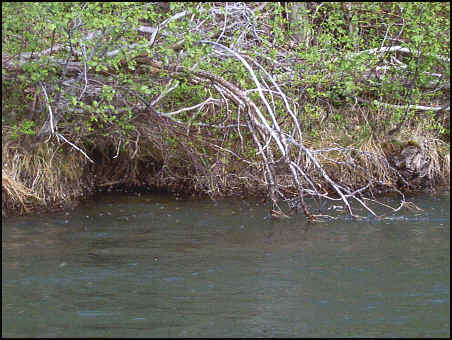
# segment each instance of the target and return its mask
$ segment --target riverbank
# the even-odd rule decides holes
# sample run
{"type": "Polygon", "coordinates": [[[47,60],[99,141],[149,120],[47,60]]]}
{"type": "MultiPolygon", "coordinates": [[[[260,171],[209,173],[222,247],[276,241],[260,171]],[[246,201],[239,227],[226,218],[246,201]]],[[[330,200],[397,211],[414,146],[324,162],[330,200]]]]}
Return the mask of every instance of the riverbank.
{"type": "MultiPolygon", "coordinates": [[[[179,152],[169,162],[147,157],[138,152],[133,159],[125,152],[114,155],[114,145],[105,144],[88,152],[95,163],[91,164],[83,154],[73,149],[67,144],[52,138],[45,142],[30,147],[28,141],[18,141],[10,137],[8,127],[4,125],[2,141],[2,215],[7,216],[72,208],[99,191],[117,191],[140,192],[165,191],[180,197],[194,196],[199,198],[252,197],[267,197],[268,189],[262,175],[262,164],[224,158],[204,168],[205,172],[201,176],[192,163],[189,152],[179,152]]],[[[409,193],[424,191],[432,192],[450,187],[450,163],[449,144],[433,137],[409,138],[414,132],[405,131],[404,136],[398,140],[380,142],[371,137],[366,140],[324,129],[323,134],[329,138],[304,141],[312,150],[330,148],[335,149],[319,159],[320,165],[334,180],[355,190],[363,186],[363,181],[371,179],[375,183],[362,194],[371,194],[377,197],[394,190],[409,193]],[[353,172],[343,165],[348,161],[349,154],[337,152],[342,148],[355,149],[354,161],[358,163],[353,172]],[[339,143],[344,144],[344,138],[358,141],[341,147],[339,143]],[[339,136],[332,139],[334,133],[339,136]]],[[[281,167],[276,170],[279,180],[287,192],[298,190],[288,169],[281,167]]],[[[331,194],[333,190],[324,177],[315,174],[315,168],[307,163],[305,170],[317,184],[331,194]]],[[[140,145],[139,150],[145,150],[153,145],[140,145]]]]}
{"type": "Polygon", "coordinates": [[[376,218],[376,207],[382,207],[377,197],[393,192],[400,198],[400,207],[386,207],[393,212],[408,206],[403,193],[427,190],[449,185],[450,161],[450,30],[450,6],[446,3],[360,3],[345,5],[341,3],[171,3],[167,6],[144,3],[82,3],[69,6],[63,3],[2,3],[2,181],[2,215],[69,207],[100,190],[163,190],[178,195],[216,198],[258,196],[268,200],[272,217],[285,217],[300,210],[311,222],[320,216],[303,198],[308,197],[341,204],[349,217],[360,218],[351,207],[354,202],[376,218]]]}

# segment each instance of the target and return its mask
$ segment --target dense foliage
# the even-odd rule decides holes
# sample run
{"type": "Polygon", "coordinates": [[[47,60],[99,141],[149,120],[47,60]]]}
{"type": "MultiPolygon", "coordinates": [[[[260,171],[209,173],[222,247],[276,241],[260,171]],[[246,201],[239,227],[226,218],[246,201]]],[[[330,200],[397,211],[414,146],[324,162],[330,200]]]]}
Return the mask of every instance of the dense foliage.
{"type": "MultiPolygon", "coordinates": [[[[236,173],[245,166],[251,169],[246,175],[264,173],[253,177],[256,182],[267,185],[272,200],[306,194],[326,196],[313,179],[321,178],[344,200],[354,190],[315,164],[323,154],[310,149],[338,142],[340,146],[335,153],[348,153],[370,139],[385,142],[403,132],[422,131],[422,135],[449,140],[450,44],[450,3],[329,3],[151,3],[96,2],[18,3],[2,3],[2,121],[9,137],[35,145],[50,136],[67,143],[92,161],[123,155],[151,162],[164,178],[185,178],[190,171],[198,176],[200,189],[211,194],[228,188],[215,180],[221,172],[236,173]],[[294,192],[284,187],[285,181],[276,179],[282,166],[290,169],[293,179],[300,189],[294,192]],[[305,173],[313,162],[318,175],[305,173]]],[[[374,188],[377,182],[363,175],[356,187],[374,188]]],[[[354,164],[335,164],[358,171],[354,164]]],[[[334,162],[335,157],[329,155],[326,162],[334,162]]]]}

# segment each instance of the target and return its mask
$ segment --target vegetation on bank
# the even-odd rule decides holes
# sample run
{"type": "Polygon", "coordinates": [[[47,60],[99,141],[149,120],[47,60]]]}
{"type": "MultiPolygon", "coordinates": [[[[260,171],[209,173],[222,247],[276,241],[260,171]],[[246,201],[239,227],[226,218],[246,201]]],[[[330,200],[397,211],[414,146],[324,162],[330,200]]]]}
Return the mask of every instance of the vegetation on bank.
{"type": "Polygon", "coordinates": [[[229,196],[265,196],[270,200],[273,216],[285,216],[280,202],[296,211],[301,209],[310,221],[324,215],[304,202],[306,196],[343,204],[348,214],[357,217],[359,213],[351,208],[351,201],[357,201],[365,214],[373,214],[380,194],[394,191],[402,197],[400,207],[387,207],[389,212],[409,206],[403,197],[405,192],[449,185],[450,163],[450,3],[192,3],[42,3],[2,3],[2,214],[27,212],[43,208],[67,207],[95,191],[120,187],[162,189],[180,194],[207,195],[214,198],[229,196]]]}

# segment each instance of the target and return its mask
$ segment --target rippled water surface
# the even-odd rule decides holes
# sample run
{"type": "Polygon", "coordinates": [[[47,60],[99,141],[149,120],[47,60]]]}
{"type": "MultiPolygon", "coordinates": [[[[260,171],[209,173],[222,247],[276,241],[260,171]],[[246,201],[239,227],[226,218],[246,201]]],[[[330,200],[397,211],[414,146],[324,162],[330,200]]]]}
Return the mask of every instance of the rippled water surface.
{"type": "Polygon", "coordinates": [[[171,337],[285,337],[350,337],[450,337],[450,196],[415,198],[416,203],[426,211],[422,216],[407,215],[401,219],[360,222],[332,222],[308,225],[302,216],[282,221],[268,219],[268,209],[264,204],[252,201],[181,201],[165,196],[103,195],[71,212],[27,217],[4,218],[2,228],[2,335],[28,337],[120,337],[124,336],[171,337]]]}

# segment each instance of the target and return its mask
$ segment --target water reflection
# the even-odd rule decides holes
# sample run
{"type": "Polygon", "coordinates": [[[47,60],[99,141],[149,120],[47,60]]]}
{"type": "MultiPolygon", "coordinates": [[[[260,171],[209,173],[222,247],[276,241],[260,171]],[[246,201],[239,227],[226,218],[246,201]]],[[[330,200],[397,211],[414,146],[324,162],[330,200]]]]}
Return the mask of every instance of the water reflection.
{"type": "Polygon", "coordinates": [[[302,217],[284,221],[269,220],[267,208],[254,201],[177,201],[165,196],[120,196],[108,195],[69,213],[5,219],[2,230],[2,327],[4,336],[160,336],[164,337],[251,336],[309,336],[320,337],[343,336],[449,336],[449,314],[450,298],[449,245],[449,199],[419,198],[430,220],[421,219],[375,222],[305,224],[302,217]]]}

